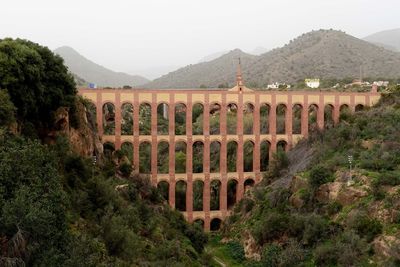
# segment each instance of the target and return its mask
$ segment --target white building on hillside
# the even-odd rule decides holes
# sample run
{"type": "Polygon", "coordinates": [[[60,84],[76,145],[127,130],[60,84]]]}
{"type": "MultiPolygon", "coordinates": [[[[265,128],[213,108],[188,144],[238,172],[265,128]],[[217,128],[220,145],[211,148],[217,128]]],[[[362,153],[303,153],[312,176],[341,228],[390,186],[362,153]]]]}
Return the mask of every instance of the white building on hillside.
{"type": "Polygon", "coordinates": [[[320,85],[320,80],[318,79],[305,79],[305,83],[308,87],[313,88],[318,88],[320,85]]]}

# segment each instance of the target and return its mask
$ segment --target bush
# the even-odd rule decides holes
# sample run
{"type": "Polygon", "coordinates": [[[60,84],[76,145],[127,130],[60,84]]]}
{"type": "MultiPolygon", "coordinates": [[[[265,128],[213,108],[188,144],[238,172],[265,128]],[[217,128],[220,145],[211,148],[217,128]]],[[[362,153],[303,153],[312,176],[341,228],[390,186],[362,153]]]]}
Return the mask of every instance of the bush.
{"type": "Polygon", "coordinates": [[[230,256],[234,259],[239,262],[243,262],[245,259],[245,253],[243,247],[239,242],[235,241],[231,241],[227,243],[227,246],[230,256]]]}
{"type": "Polygon", "coordinates": [[[124,177],[129,177],[133,169],[130,163],[127,163],[126,162],[122,163],[119,167],[119,170],[122,174],[124,177]]]}
{"type": "Polygon", "coordinates": [[[322,165],[317,165],[313,167],[310,172],[310,177],[309,181],[311,186],[313,189],[317,189],[319,186],[328,182],[333,181],[333,171],[322,165]]]}

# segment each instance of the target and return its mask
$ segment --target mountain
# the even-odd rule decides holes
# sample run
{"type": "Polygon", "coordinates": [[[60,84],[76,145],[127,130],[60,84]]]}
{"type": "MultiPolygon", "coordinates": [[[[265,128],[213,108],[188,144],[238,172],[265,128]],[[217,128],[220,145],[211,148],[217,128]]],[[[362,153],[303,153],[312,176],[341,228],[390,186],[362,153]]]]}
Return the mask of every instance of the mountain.
{"type": "Polygon", "coordinates": [[[203,57],[203,58],[200,59],[198,63],[206,62],[211,61],[220,57],[225,54],[229,52],[230,51],[218,51],[220,52],[216,52],[203,57]]]}
{"type": "Polygon", "coordinates": [[[359,77],[360,65],[362,68],[364,77],[375,77],[396,78],[400,77],[400,53],[396,53],[346,34],[340,31],[330,30],[319,30],[304,34],[291,41],[283,47],[274,49],[258,56],[247,54],[237,49],[214,60],[184,67],[161,77],[145,85],[150,88],[172,88],[191,87],[196,88],[202,85],[209,87],[218,87],[218,85],[228,83],[229,87],[234,85],[235,79],[235,74],[237,58],[241,56],[243,76],[246,83],[254,87],[261,87],[272,82],[284,82],[293,83],[306,78],[336,78],[341,79],[349,77],[359,77]]]}
{"type": "Polygon", "coordinates": [[[250,68],[250,64],[257,57],[246,53],[238,49],[235,49],[220,57],[211,61],[186,66],[159,78],[145,85],[145,87],[152,88],[183,88],[191,87],[196,88],[201,86],[210,87],[216,87],[221,84],[230,84],[235,76],[237,62],[239,57],[241,58],[242,65],[244,69],[250,68]]]}
{"type": "Polygon", "coordinates": [[[375,33],[363,38],[363,40],[367,41],[394,51],[399,52],[400,50],[400,28],[396,28],[398,29],[387,30],[375,33]]]}
{"type": "Polygon", "coordinates": [[[57,48],[54,52],[61,56],[64,60],[66,65],[72,73],[80,77],[85,80],[96,84],[100,86],[121,87],[125,85],[136,86],[144,84],[150,81],[143,77],[135,75],[130,75],[125,73],[113,71],[91,61],[80,54],[72,48],[67,46],[62,46],[64,47],[57,48]]]}

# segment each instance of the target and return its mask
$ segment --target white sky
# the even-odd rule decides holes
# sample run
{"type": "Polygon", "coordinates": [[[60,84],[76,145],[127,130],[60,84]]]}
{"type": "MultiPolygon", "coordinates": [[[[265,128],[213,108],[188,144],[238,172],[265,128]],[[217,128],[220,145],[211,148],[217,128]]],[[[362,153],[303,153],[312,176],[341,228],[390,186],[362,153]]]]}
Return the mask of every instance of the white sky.
{"type": "Polygon", "coordinates": [[[69,45],[86,57],[113,70],[130,72],[157,67],[170,66],[181,66],[198,62],[202,57],[215,52],[239,48],[245,51],[251,51],[259,46],[270,48],[280,46],[302,33],[314,30],[331,28],[341,30],[360,38],[378,31],[400,27],[400,0],[241,0],[199,0],[195,1],[185,0],[96,0],[0,0],[0,37],[26,38],[54,49],[60,46],[69,45]]]}

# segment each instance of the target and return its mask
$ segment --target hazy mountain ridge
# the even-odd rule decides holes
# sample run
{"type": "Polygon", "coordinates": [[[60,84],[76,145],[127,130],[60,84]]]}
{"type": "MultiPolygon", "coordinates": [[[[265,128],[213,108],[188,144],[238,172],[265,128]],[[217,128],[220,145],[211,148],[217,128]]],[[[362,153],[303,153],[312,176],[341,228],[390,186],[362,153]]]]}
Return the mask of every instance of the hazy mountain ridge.
{"type": "Polygon", "coordinates": [[[62,46],[64,47],[57,48],[54,52],[60,55],[64,60],[66,65],[72,73],[76,75],[89,82],[95,83],[100,86],[121,87],[125,85],[134,86],[138,86],[149,82],[149,80],[141,76],[135,75],[130,75],[125,73],[113,71],[93,62],[81,55],[76,51],[72,48],[67,46],[62,46]]]}
{"type": "Polygon", "coordinates": [[[373,43],[379,46],[383,46],[384,48],[392,50],[398,52],[400,52],[400,28],[396,28],[398,29],[387,30],[378,32],[370,35],[363,38],[363,40],[373,43]]]}
{"type": "Polygon", "coordinates": [[[230,87],[234,84],[237,58],[241,56],[243,75],[246,83],[257,87],[261,87],[274,81],[292,83],[305,78],[334,78],[359,77],[361,65],[364,77],[376,77],[395,78],[400,77],[400,54],[377,46],[339,31],[331,30],[319,30],[304,34],[291,41],[283,47],[274,49],[259,56],[247,54],[237,49],[214,60],[184,67],[161,77],[145,85],[150,88],[177,88],[188,87],[197,88],[203,85],[210,87],[218,87],[218,85],[227,83],[230,87]]]}

